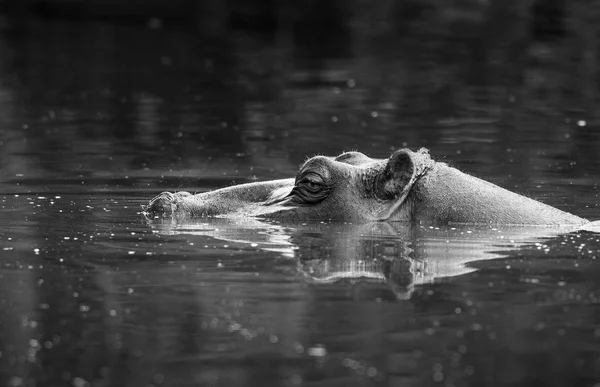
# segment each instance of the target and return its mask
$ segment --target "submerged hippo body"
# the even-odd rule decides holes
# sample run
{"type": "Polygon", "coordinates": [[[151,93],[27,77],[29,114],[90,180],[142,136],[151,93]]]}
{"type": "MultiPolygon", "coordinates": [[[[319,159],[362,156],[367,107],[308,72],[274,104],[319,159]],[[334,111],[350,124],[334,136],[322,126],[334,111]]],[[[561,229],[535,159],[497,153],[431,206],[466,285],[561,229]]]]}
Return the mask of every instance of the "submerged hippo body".
{"type": "Polygon", "coordinates": [[[359,152],[346,152],[335,158],[320,156],[312,157],[301,166],[295,179],[286,179],[238,185],[195,195],[185,192],[170,193],[165,192],[152,199],[144,211],[149,217],[170,216],[181,218],[216,216],[239,217],[257,217],[302,220],[333,220],[357,222],[382,221],[414,221],[433,224],[510,224],[533,225],[580,225],[588,222],[584,219],[512,192],[431,159],[426,148],[415,152],[404,148],[395,152],[386,160],[372,159],[359,152]]]}

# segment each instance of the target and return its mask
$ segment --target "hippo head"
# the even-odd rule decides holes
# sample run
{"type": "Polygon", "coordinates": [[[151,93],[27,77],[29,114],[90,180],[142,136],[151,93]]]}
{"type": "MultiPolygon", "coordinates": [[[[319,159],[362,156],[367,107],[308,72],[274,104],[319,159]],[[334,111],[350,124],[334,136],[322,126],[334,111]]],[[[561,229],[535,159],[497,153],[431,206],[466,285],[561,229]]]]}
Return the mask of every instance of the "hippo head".
{"type": "Polygon", "coordinates": [[[162,193],[153,199],[145,209],[146,216],[153,218],[159,216],[189,217],[224,216],[258,217],[297,220],[331,220],[354,221],[397,220],[410,220],[412,201],[411,190],[434,164],[425,148],[415,152],[405,149],[395,151],[387,160],[373,159],[359,152],[347,152],[335,157],[317,156],[309,159],[300,167],[295,178],[244,184],[193,195],[187,192],[162,193]]]}

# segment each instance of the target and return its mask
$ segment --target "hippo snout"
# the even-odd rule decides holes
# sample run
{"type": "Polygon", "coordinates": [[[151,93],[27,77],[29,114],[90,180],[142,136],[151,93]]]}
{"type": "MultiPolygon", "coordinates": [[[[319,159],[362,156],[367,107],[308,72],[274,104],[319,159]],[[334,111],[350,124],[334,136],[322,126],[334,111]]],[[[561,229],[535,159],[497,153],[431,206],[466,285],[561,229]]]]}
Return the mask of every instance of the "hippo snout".
{"type": "Polygon", "coordinates": [[[144,212],[146,216],[153,218],[160,216],[170,216],[177,213],[178,204],[181,202],[181,198],[191,196],[190,192],[183,191],[174,193],[168,192],[163,192],[158,195],[150,200],[149,204],[144,208],[144,212]]]}

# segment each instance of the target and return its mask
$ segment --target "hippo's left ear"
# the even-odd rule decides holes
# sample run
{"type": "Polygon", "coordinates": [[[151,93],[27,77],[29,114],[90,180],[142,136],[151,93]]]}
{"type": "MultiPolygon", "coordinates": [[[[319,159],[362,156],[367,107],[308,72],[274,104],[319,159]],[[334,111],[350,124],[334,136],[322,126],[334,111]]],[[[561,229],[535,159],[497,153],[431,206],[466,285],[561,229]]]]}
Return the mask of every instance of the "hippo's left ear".
{"type": "Polygon", "coordinates": [[[392,206],[379,217],[382,220],[388,219],[404,201],[413,185],[419,177],[423,175],[434,163],[429,156],[428,150],[423,148],[416,152],[413,152],[407,149],[402,149],[393,153],[388,160],[386,165],[377,178],[376,182],[375,193],[378,198],[384,200],[393,200],[394,202],[392,206]]]}

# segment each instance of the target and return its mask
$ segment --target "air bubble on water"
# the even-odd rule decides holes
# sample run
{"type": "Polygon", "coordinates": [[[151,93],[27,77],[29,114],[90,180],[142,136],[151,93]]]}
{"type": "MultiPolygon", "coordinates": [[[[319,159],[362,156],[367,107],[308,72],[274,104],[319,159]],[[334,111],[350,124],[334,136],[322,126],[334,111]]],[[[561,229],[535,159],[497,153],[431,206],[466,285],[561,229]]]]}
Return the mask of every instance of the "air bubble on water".
{"type": "Polygon", "coordinates": [[[241,325],[238,323],[231,323],[228,328],[229,333],[230,332],[239,331],[241,329],[241,325]]]}
{"type": "Polygon", "coordinates": [[[23,378],[18,376],[12,376],[8,381],[8,386],[11,387],[19,387],[23,385],[23,378]]]}
{"type": "MultiPolygon", "coordinates": [[[[173,61],[173,60],[171,57],[167,56],[162,56],[160,59],[160,61],[161,65],[165,66],[169,66],[172,65],[173,61]]],[[[178,132],[178,137],[183,137],[179,134],[181,134],[181,132],[178,132]]]]}
{"type": "Polygon", "coordinates": [[[327,352],[325,346],[318,344],[313,347],[309,347],[307,350],[307,354],[310,356],[317,357],[322,357],[327,355],[327,352]]]}
{"type": "Polygon", "coordinates": [[[291,384],[294,385],[301,385],[302,383],[302,378],[300,375],[296,374],[294,374],[290,379],[291,384]]]}
{"type": "Polygon", "coordinates": [[[87,387],[90,385],[88,381],[80,377],[75,377],[74,379],[73,377],[72,383],[74,387],[87,387]]]}
{"type": "Polygon", "coordinates": [[[304,346],[301,344],[297,342],[295,342],[293,346],[294,346],[294,351],[295,349],[296,353],[300,354],[304,352],[304,346]]]}
{"type": "Polygon", "coordinates": [[[148,24],[147,24],[149,29],[157,29],[161,28],[163,24],[161,19],[157,18],[151,18],[148,20],[148,24]]]}
{"type": "Polygon", "coordinates": [[[251,340],[256,335],[254,335],[248,330],[244,328],[240,330],[240,334],[247,340],[251,340]]]}
{"type": "Polygon", "coordinates": [[[544,322],[538,322],[535,327],[534,329],[537,331],[541,331],[541,330],[545,329],[546,326],[544,322]]]}

